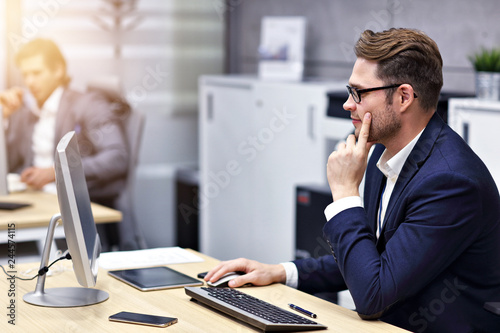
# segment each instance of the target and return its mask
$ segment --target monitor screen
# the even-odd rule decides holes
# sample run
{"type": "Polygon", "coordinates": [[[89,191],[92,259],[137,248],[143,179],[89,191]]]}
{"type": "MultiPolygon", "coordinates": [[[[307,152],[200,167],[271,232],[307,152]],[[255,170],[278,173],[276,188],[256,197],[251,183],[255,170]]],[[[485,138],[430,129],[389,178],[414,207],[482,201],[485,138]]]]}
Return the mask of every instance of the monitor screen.
{"type": "Polygon", "coordinates": [[[72,258],[74,270],[78,281],[83,287],[90,287],[94,286],[96,282],[98,266],[97,259],[100,253],[100,240],[98,235],[93,217],[88,190],[81,160],[75,132],[68,132],[60,141],[56,149],[55,159],[56,183],[58,198],[63,225],[69,252],[72,258]]]}
{"type": "Polygon", "coordinates": [[[78,281],[83,287],[44,288],[46,274],[39,275],[35,291],[25,294],[23,298],[27,303],[50,307],[67,307],[82,306],[100,303],[108,299],[109,293],[98,289],[88,288],[95,286],[97,278],[98,268],[97,260],[101,251],[100,240],[94,222],[90,200],[75,132],[73,131],[66,134],[59,142],[56,148],[55,159],[56,187],[60,210],[60,214],[55,214],[50,221],[45,246],[43,251],[40,269],[42,271],[49,266],[49,256],[55,228],[58,221],[62,219],[64,231],[75,274],[78,281]]]}

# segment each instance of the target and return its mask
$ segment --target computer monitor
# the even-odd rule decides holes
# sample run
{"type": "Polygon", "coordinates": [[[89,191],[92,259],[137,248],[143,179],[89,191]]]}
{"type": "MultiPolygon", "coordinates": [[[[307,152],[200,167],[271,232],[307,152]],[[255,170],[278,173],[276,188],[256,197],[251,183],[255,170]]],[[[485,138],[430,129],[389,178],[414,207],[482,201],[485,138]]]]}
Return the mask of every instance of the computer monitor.
{"type": "Polygon", "coordinates": [[[55,156],[56,185],[59,204],[61,214],[56,214],[51,220],[48,231],[42,261],[40,268],[47,266],[54,230],[58,220],[62,219],[66,241],[73,264],[74,272],[79,283],[84,287],[55,288],[44,290],[45,274],[39,277],[35,291],[25,295],[24,300],[29,303],[42,306],[57,307],[70,307],[87,305],[99,303],[106,300],[109,296],[107,292],[92,288],[96,284],[98,268],[98,259],[101,249],[100,241],[94,221],[86,182],[75,132],[73,131],[66,134],[57,145],[55,156]]]}
{"type": "Polygon", "coordinates": [[[6,140],[4,130],[3,117],[0,111],[0,195],[8,195],[8,185],[7,180],[8,170],[7,155],[6,140]]]}

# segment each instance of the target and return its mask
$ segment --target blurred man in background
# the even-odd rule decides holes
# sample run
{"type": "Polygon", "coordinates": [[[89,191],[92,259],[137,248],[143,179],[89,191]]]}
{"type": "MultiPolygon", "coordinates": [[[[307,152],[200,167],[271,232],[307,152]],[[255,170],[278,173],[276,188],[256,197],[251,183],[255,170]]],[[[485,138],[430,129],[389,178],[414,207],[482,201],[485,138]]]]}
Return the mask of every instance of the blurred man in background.
{"type": "Polygon", "coordinates": [[[67,74],[66,62],[59,48],[53,41],[45,39],[36,39],[20,47],[15,60],[24,80],[25,88],[14,87],[0,93],[0,103],[6,125],[6,135],[9,171],[20,174],[21,181],[31,188],[42,189],[55,181],[54,156],[56,146],[60,139],[69,131],[76,131],[91,201],[114,208],[115,202],[125,183],[128,166],[128,151],[124,129],[129,113],[114,109],[105,95],[94,92],[81,93],[68,88],[70,80],[67,74]]]}

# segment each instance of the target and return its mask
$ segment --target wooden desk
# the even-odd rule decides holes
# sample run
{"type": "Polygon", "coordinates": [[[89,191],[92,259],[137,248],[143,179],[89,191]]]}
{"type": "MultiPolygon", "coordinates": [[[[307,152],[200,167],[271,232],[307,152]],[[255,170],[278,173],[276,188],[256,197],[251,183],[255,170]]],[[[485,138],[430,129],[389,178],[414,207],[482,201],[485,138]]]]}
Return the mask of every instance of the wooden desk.
{"type": "MultiPolygon", "coordinates": [[[[0,201],[11,202],[24,202],[32,204],[32,206],[11,211],[7,210],[0,210],[0,230],[6,230],[9,223],[16,222],[16,228],[30,228],[47,227],[53,215],[60,212],[57,195],[38,191],[27,191],[14,193],[4,196],[0,196],[0,201]]],[[[92,203],[92,207],[95,223],[116,222],[121,221],[122,217],[121,212],[107,207],[92,203]]]]}
{"type": "MultiPolygon", "coordinates": [[[[15,210],[0,210],[0,244],[6,244],[9,238],[8,231],[8,226],[14,223],[15,227],[10,230],[14,233],[15,241],[19,243],[26,242],[35,242],[39,255],[41,255],[45,242],[47,232],[47,228],[53,215],[60,212],[57,196],[54,194],[37,191],[25,191],[10,194],[6,196],[0,196],[0,201],[30,203],[31,206],[22,208],[15,210]]],[[[92,203],[91,205],[95,223],[119,222],[123,219],[121,212],[98,204],[92,203]]],[[[24,257],[19,256],[18,260],[22,262],[30,262],[40,260],[38,255],[29,255],[24,257]]],[[[55,230],[54,238],[64,238],[64,232],[61,223],[55,230]]],[[[51,249],[51,258],[55,257],[57,249],[54,242],[51,249]]],[[[0,262],[5,259],[6,253],[0,253],[0,262]]]]}
{"type": "MultiPolygon", "coordinates": [[[[109,292],[110,298],[102,303],[85,307],[71,308],[48,308],[35,306],[24,302],[23,295],[34,290],[36,281],[16,281],[15,312],[16,326],[9,325],[5,312],[1,317],[0,327],[6,328],[10,332],[164,332],[159,328],[107,321],[109,316],[120,311],[127,311],[168,316],[178,318],[178,323],[165,329],[165,332],[187,332],[191,333],[202,332],[257,332],[254,328],[223,314],[191,301],[182,288],[160,291],[141,292],[109,276],[104,270],[100,270],[96,288],[109,292]]],[[[297,304],[319,315],[316,321],[328,326],[328,332],[377,332],[381,333],[406,331],[379,321],[362,321],[356,313],[331,303],[280,284],[275,284],[270,286],[241,288],[247,293],[286,309],[288,303],[297,304]]],[[[206,261],[197,263],[169,265],[173,268],[194,277],[199,273],[211,269],[218,261],[195,252],[206,261]]],[[[45,288],[72,286],[78,286],[72,271],[66,271],[47,278],[45,288]]],[[[9,282],[3,275],[0,279],[0,303],[4,311],[10,301],[8,294],[9,282]]],[[[18,273],[29,268],[38,268],[38,264],[23,264],[17,266],[18,273]]],[[[60,264],[67,268],[72,266],[67,260],[60,264]]],[[[58,268],[59,263],[52,267],[58,268]]]]}

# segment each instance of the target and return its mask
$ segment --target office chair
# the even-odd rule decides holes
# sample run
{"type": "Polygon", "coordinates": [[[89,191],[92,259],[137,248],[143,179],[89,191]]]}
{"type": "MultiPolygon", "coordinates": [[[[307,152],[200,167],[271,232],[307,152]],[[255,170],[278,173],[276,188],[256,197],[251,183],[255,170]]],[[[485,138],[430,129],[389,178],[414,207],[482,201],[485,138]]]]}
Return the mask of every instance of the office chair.
{"type": "Polygon", "coordinates": [[[134,200],[135,178],[145,121],[145,116],[142,112],[132,109],[122,96],[120,79],[115,76],[101,76],[87,82],[87,89],[101,92],[106,96],[108,100],[114,104],[114,107],[118,109],[123,108],[122,112],[128,112],[130,113],[124,129],[129,150],[129,154],[128,169],[125,187],[115,202],[114,207],[122,212],[122,220],[117,226],[119,237],[119,244],[120,250],[131,250],[147,248],[143,234],[138,224],[134,207],[134,200]]]}
{"type": "Polygon", "coordinates": [[[129,147],[129,166],[125,188],[117,199],[116,208],[121,211],[123,216],[122,221],[119,226],[120,242],[120,249],[125,250],[142,249],[147,248],[143,234],[136,217],[136,213],[134,207],[134,200],[135,178],[144,127],[145,119],[144,114],[135,110],[130,113],[126,129],[127,140],[129,147]]]}

